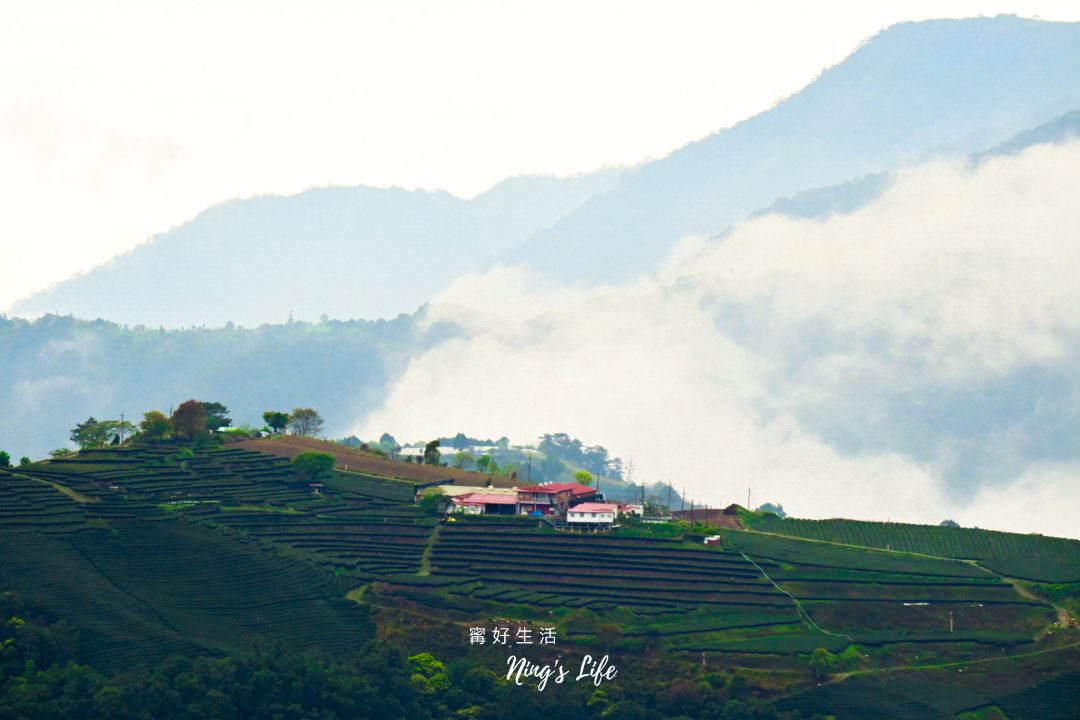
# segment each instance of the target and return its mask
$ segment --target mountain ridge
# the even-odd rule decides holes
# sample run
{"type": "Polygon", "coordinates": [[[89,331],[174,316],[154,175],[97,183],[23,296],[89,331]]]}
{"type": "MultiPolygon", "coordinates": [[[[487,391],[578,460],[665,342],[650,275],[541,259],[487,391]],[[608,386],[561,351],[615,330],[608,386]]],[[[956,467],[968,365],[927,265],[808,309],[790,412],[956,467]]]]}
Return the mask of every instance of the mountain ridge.
{"type": "Polygon", "coordinates": [[[616,282],[654,270],[666,252],[686,234],[713,234],[786,195],[941,157],[961,157],[994,145],[1080,105],[1080,23],[1050,23],[1004,16],[963,20],[935,20],[891,26],[858,47],[851,55],[769,110],[681,148],[662,159],[626,173],[615,188],[589,200],[550,229],[541,231],[505,256],[506,262],[523,262],[549,275],[567,274],[579,282],[616,282]]]}

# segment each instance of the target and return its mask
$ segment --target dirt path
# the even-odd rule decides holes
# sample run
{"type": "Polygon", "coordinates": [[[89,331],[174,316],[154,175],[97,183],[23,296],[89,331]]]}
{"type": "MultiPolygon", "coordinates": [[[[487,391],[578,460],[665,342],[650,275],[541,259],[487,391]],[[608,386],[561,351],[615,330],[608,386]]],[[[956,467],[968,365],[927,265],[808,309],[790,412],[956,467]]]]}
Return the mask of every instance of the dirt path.
{"type": "MultiPolygon", "coordinates": [[[[1056,612],[1057,616],[1057,624],[1063,628],[1068,627],[1073,624],[1074,620],[1071,614],[1064,607],[1060,606],[1045,598],[1041,597],[1027,586],[1023,580],[1012,578],[1002,577],[1003,580],[1011,584],[1018,594],[1026,599],[1051,605],[1056,612]]],[[[1036,641],[1042,639],[1053,629],[1054,625],[1049,625],[1041,630],[1035,637],[1036,641]]]]}
{"type": "Polygon", "coordinates": [[[799,600],[791,593],[779,585],[774,579],[770,577],[760,565],[753,560],[744,552],[740,552],[741,556],[761,573],[763,577],[771,583],[775,589],[787,596],[793,602],[797,612],[807,626],[825,635],[845,638],[849,644],[855,642],[850,635],[828,631],[822,628],[815,622],[804,608],[799,600]]]}
{"type": "Polygon", "coordinates": [[[419,570],[417,574],[420,576],[429,576],[431,573],[431,556],[436,545],[439,534],[441,528],[441,524],[436,524],[422,554],[419,570]]]}
{"type": "Polygon", "coordinates": [[[99,503],[101,499],[88,496],[73,489],[57,483],[48,480],[26,476],[13,471],[12,475],[22,479],[42,483],[54,489],[68,497],[76,503],[99,503]]]}

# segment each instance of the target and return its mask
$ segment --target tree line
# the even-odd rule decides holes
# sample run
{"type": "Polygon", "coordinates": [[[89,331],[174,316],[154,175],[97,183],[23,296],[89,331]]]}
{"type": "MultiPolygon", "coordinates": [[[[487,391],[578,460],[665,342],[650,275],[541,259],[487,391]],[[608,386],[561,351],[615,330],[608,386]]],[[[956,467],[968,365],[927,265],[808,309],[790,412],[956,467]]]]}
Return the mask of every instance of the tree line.
{"type": "Polygon", "coordinates": [[[290,653],[281,646],[258,648],[243,656],[207,657],[172,656],[154,665],[143,665],[110,675],[78,661],[78,634],[65,620],[49,621],[11,592],[0,594],[0,720],[145,720],[156,717],[183,720],[343,720],[362,717],[372,720],[548,720],[554,717],[567,720],[801,720],[797,712],[778,712],[771,704],[754,698],[742,676],[698,671],[659,660],[661,667],[628,668],[623,682],[597,689],[584,682],[541,693],[509,682],[499,659],[468,657],[461,653],[445,662],[427,651],[409,655],[384,641],[371,641],[335,658],[290,653]]]}
{"type": "MultiPolygon", "coordinates": [[[[124,419],[98,419],[92,416],[70,429],[69,438],[80,450],[91,450],[131,443],[194,442],[205,440],[215,433],[227,432],[250,436],[262,433],[279,436],[287,431],[295,435],[315,437],[321,434],[325,420],[314,408],[297,407],[290,412],[275,410],[265,411],[262,416],[264,423],[262,428],[247,426],[233,427],[229,409],[221,402],[190,399],[181,403],[168,414],[158,410],[146,411],[137,425],[124,419]]],[[[0,449],[0,468],[12,467],[10,454],[0,449]]],[[[50,452],[51,457],[65,457],[75,452],[63,446],[50,452]]],[[[32,460],[25,456],[20,459],[20,465],[30,465],[32,460]]]]}

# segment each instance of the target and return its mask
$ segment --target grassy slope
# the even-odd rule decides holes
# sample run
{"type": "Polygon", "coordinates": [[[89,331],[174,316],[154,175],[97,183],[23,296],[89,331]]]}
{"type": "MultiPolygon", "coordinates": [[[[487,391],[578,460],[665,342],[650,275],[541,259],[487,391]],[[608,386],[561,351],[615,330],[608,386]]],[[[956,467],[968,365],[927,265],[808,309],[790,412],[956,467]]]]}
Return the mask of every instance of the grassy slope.
{"type": "MultiPolygon", "coordinates": [[[[365,607],[343,600],[348,590],[392,624],[408,613],[458,653],[460,625],[505,617],[558,623],[569,650],[611,642],[612,624],[620,652],[638,653],[647,646],[696,659],[704,649],[712,666],[770,669],[771,689],[809,683],[805,654],[820,646],[842,653],[850,635],[860,650],[843,652],[836,671],[864,673],[827,691],[859,697],[862,686],[884,668],[964,663],[1029,658],[1066,642],[1071,631],[1045,634],[1055,615],[1047,604],[1021,595],[995,573],[966,562],[725,528],[721,550],[643,529],[637,536],[570,536],[539,528],[534,522],[509,517],[454,522],[433,535],[433,522],[410,503],[412,481],[337,472],[317,496],[294,476],[283,458],[231,446],[200,450],[188,460],[169,448],[101,451],[21,470],[21,474],[64,486],[88,501],[80,503],[38,481],[7,475],[0,486],[0,528],[20,550],[0,559],[0,580],[6,588],[31,592],[83,631],[100,664],[116,668],[167,652],[238,651],[275,640],[332,651],[367,634],[365,607]],[[825,635],[807,625],[786,593],[792,593],[817,625],[836,635],[825,635]],[[957,629],[947,630],[950,612],[957,629]]],[[[1048,671],[1038,670],[1012,691],[1021,692],[1048,671]]]]}
{"type": "Polygon", "coordinates": [[[819,520],[781,519],[770,514],[753,519],[751,527],[757,531],[838,543],[943,557],[973,559],[1003,575],[1041,582],[1059,583],[1080,582],[1080,541],[1036,535],[1028,535],[964,528],[843,520],[819,520]]]}

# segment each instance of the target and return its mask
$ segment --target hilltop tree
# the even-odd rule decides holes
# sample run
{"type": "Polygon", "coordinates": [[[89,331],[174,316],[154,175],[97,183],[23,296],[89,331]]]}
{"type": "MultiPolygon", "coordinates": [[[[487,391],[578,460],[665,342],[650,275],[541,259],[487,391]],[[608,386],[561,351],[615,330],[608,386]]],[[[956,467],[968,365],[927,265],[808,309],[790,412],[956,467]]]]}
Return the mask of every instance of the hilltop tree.
{"type": "Polygon", "coordinates": [[[11,456],[5,451],[0,450],[0,468],[9,468],[11,465],[11,456]]]}
{"type": "Polygon", "coordinates": [[[324,421],[317,411],[311,408],[295,408],[289,416],[288,422],[289,427],[293,434],[303,436],[316,436],[321,432],[324,421]]]}
{"type": "Polygon", "coordinates": [[[171,421],[174,430],[179,436],[189,440],[193,440],[205,434],[207,427],[207,421],[208,417],[205,406],[202,402],[192,399],[180,404],[172,416],[171,421]]]}
{"type": "Polygon", "coordinates": [[[383,432],[379,439],[379,444],[385,451],[393,451],[400,447],[400,446],[396,439],[391,434],[383,432]]]}
{"type": "Polygon", "coordinates": [[[287,426],[289,422],[289,414],[281,411],[267,411],[262,414],[263,420],[273,433],[281,433],[287,426]]]}
{"type": "Polygon", "coordinates": [[[79,423],[71,430],[70,437],[71,441],[75,443],[82,449],[87,449],[105,446],[106,440],[106,435],[100,422],[91,416],[85,422],[79,423]]]}
{"type": "Polygon", "coordinates": [[[301,479],[310,482],[329,474],[333,468],[335,463],[334,457],[330,454],[317,452],[304,452],[297,455],[293,461],[294,470],[301,479]]]}
{"type": "Polygon", "coordinates": [[[27,456],[21,456],[19,463],[20,467],[24,467],[33,464],[33,462],[31,458],[27,456]]]}
{"type": "Polygon", "coordinates": [[[564,433],[543,434],[538,448],[544,454],[581,467],[587,470],[594,476],[600,475],[622,479],[622,464],[618,458],[610,458],[607,450],[601,446],[585,446],[583,442],[564,433]]]}
{"type": "Polygon", "coordinates": [[[173,427],[171,421],[160,411],[153,410],[145,413],[143,419],[139,425],[139,435],[141,440],[148,442],[156,442],[165,439],[172,433],[173,427]]]}
{"type": "Polygon", "coordinates": [[[100,448],[110,444],[118,444],[124,439],[134,434],[135,426],[127,421],[106,420],[100,421],[90,416],[85,422],[77,424],[71,431],[70,438],[82,449],[100,448]]]}
{"type": "Polygon", "coordinates": [[[585,470],[581,470],[574,473],[574,481],[582,485],[591,486],[594,481],[592,474],[585,470]]]}
{"type": "Polygon", "coordinates": [[[773,513],[782,519],[788,517],[781,504],[777,503],[764,503],[757,508],[757,512],[773,513]]]}
{"type": "Polygon", "coordinates": [[[202,402],[207,414],[207,427],[213,430],[217,430],[218,428],[231,426],[231,420],[229,410],[224,404],[217,402],[202,402]]]}
{"type": "Polygon", "coordinates": [[[469,440],[465,434],[461,432],[459,432],[451,439],[450,446],[457,450],[462,450],[469,446],[469,440]]]}
{"type": "Polygon", "coordinates": [[[439,465],[441,460],[441,455],[439,450],[440,444],[440,440],[436,439],[429,442],[425,445],[423,457],[424,464],[431,465],[439,465]]]}

